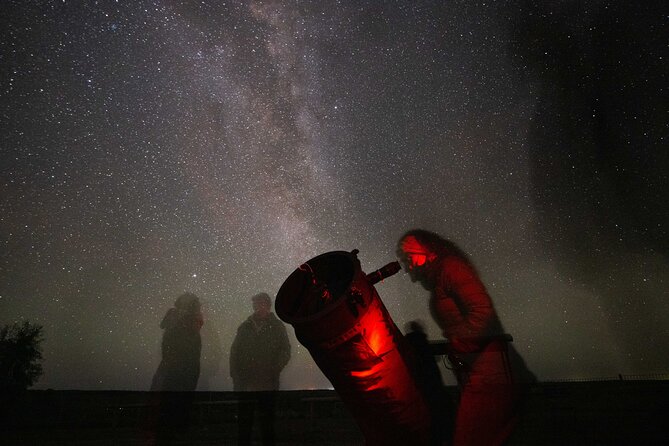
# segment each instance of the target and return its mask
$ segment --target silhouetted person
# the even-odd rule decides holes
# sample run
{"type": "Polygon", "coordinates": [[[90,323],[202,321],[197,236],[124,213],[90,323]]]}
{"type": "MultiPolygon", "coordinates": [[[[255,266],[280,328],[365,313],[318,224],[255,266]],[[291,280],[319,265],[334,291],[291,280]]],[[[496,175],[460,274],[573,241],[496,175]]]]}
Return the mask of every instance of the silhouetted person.
{"type": "MultiPolygon", "coordinates": [[[[433,317],[449,342],[451,358],[460,389],[460,399],[457,410],[453,443],[457,446],[473,446],[478,445],[493,446],[503,444],[511,433],[517,421],[518,392],[505,354],[507,347],[506,342],[498,337],[504,332],[492,302],[474,267],[464,253],[453,243],[432,232],[421,230],[412,230],[403,235],[398,243],[398,254],[413,282],[419,281],[431,293],[430,308],[433,317]]],[[[515,351],[508,356],[519,361],[514,372],[525,380],[532,379],[533,375],[527,370],[515,351]]]]}
{"type": "Polygon", "coordinates": [[[430,445],[442,445],[445,439],[451,440],[453,432],[452,422],[453,414],[452,402],[445,391],[440,372],[423,326],[419,321],[412,321],[407,324],[408,329],[405,337],[411,346],[415,357],[414,378],[430,409],[432,420],[430,427],[430,445]]]}
{"type": "Polygon", "coordinates": [[[153,379],[151,390],[170,391],[193,391],[196,387],[200,372],[201,337],[200,330],[203,325],[203,317],[200,311],[200,301],[194,294],[185,293],[178,297],[173,308],[169,308],[160,325],[164,331],[161,350],[162,354],[162,359],[153,379]]]}
{"type": "Polygon", "coordinates": [[[200,330],[203,325],[203,317],[201,312],[199,299],[194,294],[184,293],[178,297],[173,308],[169,309],[161,322],[160,327],[164,330],[161,349],[162,353],[162,360],[153,378],[151,390],[161,392],[159,399],[157,435],[156,439],[159,444],[169,444],[177,430],[184,430],[189,426],[192,392],[196,388],[200,372],[200,364],[201,342],[200,330]]]}
{"type": "Polygon", "coordinates": [[[271,312],[272,300],[268,294],[261,293],[252,297],[252,301],[254,313],[250,316],[239,327],[231,348],[230,359],[230,371],[235,391],[239,392],[238,439],[240,445],[250,445],[253,419],[256,406],[259,410],[262,439],[264,445],[274,444],[274,417],[275,393],[279,388],[280,373],[289,361],[291,349],[284,324],[271,312]]]}

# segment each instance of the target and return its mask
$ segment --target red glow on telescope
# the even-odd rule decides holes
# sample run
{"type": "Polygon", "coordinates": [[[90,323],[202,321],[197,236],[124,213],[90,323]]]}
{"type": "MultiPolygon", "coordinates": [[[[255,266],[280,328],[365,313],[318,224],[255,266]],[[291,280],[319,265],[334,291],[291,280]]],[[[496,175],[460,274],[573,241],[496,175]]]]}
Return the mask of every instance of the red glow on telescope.
{"type": "Polygon", "coordinates": [[[354,250],[350,253],[342,251],[326,253],[312,259],[301,266],[285,281],[277,295],[276,306],[279,317],[294,326],[298,340],[308,348],[316,363],[330,381],[354,416],[369,445],[385,445],[427,444],[430,415],[426,403],[411,375],[411,356],[406,354],[405,342],[372,284],[400,270],[398,262],[393,262],[368,275],[363,272],[354,250]]]}

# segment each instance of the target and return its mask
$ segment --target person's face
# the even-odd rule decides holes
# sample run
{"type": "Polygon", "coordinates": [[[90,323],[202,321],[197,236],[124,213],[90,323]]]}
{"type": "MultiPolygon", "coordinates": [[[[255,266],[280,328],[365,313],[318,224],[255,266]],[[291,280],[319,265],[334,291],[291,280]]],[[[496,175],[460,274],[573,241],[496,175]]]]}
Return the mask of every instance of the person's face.
{"type": "Polygon", "coordinates": [[[414,238],[412,238],[405,241],[402,245],[401,254],[400,258],[405,270],[407,271],[412,282],[420,281],[425,286],[424,282],[425,276],[425,269],[430,259],[430,251],[414,238]]]}
{"type": "Polygon", "coordinates": [[[409,275],[412,282],[420,281],[421,272],[427,261],[427,255],[419,253],[403,253],[400,259],[404,269],[409,275]]]}
{"type": "Polygon", "coordinates": [[[413,270],[415,268],[424,266],[427,260],[427,254],[419,253],[406,253],[408,268],[413,270]]]}
{"type": "Polygon", "coordinates": [[[271,307],[270,303],[264,300],[256,300],[258,301],[253,301],[253,309],[255,314],[261,317],[265,317],[265,316],[269,315],[271,307]]]}

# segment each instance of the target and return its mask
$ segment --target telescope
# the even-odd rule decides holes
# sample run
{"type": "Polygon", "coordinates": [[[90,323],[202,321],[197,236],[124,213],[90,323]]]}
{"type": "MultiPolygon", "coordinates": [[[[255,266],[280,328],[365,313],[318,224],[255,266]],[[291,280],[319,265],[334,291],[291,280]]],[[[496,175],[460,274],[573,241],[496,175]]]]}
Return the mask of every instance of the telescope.
{"type": "Polygon", "coordinates": [[[365,274],[357,257],[359,250],[328,252],[313,258],[298,267],[283,283],[276,297],[275,306],[277,315],[285,322],[293,326],[298,341],[307,348],[317,365],[332,384],[344,403],[354,416],[365,438],[367,445],[429,445],[430,415],[426,401],[420,392],[412,374],[415,359],[407,342],[393,321],[373,285],[401,270],[398,262],[392,262],[369,274],[365,274]]]}

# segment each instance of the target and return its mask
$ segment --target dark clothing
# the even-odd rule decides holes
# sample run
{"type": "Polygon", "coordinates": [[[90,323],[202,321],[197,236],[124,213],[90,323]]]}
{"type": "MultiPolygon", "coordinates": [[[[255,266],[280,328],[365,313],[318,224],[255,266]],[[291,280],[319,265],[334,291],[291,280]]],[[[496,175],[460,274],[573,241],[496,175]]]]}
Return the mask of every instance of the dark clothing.
{"type": "Polygon", "coordinates": [[[254,314],[241,324],[231,347],[230,360],[230,373],[233,380],[234,390],[239,392],[238,415],[238,445],[250,445],[253,425],[254,412],[258,411],[263,445],[274,445],[274,427],[275,393],[279,388],[279,375],[289,361],[291,349],[285,326],[272,312],[265,318],[261,318],[254,314]]]}
{"type": "Polygon", "coordinates": [[[162,359],[152,381],[151,390],[157,391],[155,403],[157,407],[150,422],[155,433],[156,444],[161,446],[171,444],[177,432],[186,430],[189,426],[193,392],[196,388],[200,373],[201,336],[200,331],[203,324],[203,318],[199,310],[186,310],[175,307],[168,310],[159,326],[164,330],[161,349],[162,359]]]}
{"type": "Polygon", "coordinates": [[[279,375],[289,361],[291,349],[284,324],[271,312],[266,319],[259,319],[253,314],[244,322],[239,327],[231,348],[230,359],[230,372],[233,382],[235,391],[270,391],[279,389],[279,375]]]}
{"type": "Polygon", "coordinates": [[[203,324],[202,314],[198,312],[188,312],[172,307],[166,314],[160,325],[164,332],[162,342],[162,360],[153,378],[151,390],[166,391],[192,391],[196,388],[200,372],[201,337],[200,330],[203,324]]]}

